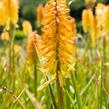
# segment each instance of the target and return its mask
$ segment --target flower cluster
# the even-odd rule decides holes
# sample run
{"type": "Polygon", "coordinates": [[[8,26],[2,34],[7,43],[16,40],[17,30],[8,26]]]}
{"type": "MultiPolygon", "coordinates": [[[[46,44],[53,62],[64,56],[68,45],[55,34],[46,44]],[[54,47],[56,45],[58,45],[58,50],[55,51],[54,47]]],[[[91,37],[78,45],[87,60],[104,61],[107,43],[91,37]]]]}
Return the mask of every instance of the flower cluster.
{"type": "Polygon", "coordinates": [[[105,35],[108,33],[109,33],[109,28],[108,23],[109,25],[109,19],[108,21],[109,17],[109,8],[108,4],[106,7],[104,4],[100,3],[98,3],[95,10],[95,16],[93,13],[92,9],[85,9],[82,14],[82,21],[83,29],[85,33],[88,33],[91,38],[93,44],[94,42],[94,45],[98,37],[105,35]]]}

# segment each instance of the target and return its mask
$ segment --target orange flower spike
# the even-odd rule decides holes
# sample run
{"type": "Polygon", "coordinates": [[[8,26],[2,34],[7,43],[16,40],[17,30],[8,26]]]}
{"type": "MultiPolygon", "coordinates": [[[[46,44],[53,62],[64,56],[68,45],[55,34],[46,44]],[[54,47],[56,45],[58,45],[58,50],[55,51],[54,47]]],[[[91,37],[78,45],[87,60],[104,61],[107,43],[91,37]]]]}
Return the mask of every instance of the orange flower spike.
{"type": "Polygon", "coordinates": [[[42,24],[43,15],[44,13],[43,14],[44,8],[43,4],[39,4],[39,7],[38,5],[36,12],[37,10],[37,17],[36,21],[38,26],[41,26],[42,24]]]}
{"type": "Polygon", "coordinates": [[[57,63],[59,63],[60,71],[60,73],[65,72],[66,72],[67,75],[69,72],[67,70],[68,67],[76,62],[76,49],[75,45],[76,35],[76,27],[75,20],[73,19],[68,15],[69,11],[69,10],[66,5],[66,0],[50,0],[47,4],[44,9],[44,15],[43,24],[44,26],[42,30],[43,31],[42,42],[42,57],[43,59],[42,66],[44,66],[43,68],[47,73],[50,72],[55,73],[57,68],[57,63]],[[54,69],[55,67],[55,71],[54,69]]]}
{"type": "Polygon", "coordinates": [[[34,32],[30,34],[28,38],[27,48],[28,58],[31,63],[35,63],[38,62],[38,51],[37,47],[40,39],[40,36],[34,32]]]}

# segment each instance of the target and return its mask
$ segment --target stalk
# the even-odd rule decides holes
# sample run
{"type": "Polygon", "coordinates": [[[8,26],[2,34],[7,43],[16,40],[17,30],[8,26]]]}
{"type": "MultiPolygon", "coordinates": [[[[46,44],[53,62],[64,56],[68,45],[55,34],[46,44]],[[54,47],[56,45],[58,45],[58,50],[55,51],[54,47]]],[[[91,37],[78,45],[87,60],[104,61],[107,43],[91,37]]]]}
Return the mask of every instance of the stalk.
{"type": "Polygon", "coordinates": [[[57,89],[58,101],[58,109],[64,109],[63,99],[63,95],[61,85],[60,87],[59,77],[58,70],[56,73],[56,79],[57,89]]]}
{"type": "MultiPolygon", "coordinates": [[[[56,103],[53,93],[53,91],[51,85],[50,84],[48,85],[50,93],[52,100],[54,108],[54,109],[58,109],[56,103]]],[[[49,80],[47,76],[46,77],[47,82],[49,80]]]]}
{"type": "MultiPolygon", "coordinates": [[[[103,38],[103,64],[106,62],[106,45],[107,47],[106,43],[107,44],[105,35],[103,38]]],[[[105,88],[107,88],[108,87],[107,82],[106,80],[107,76],[106,66],[103,65],[103,82],[105,88]]]]}
{"type": "Polygon", "coordinates": [[[102,92],[103,80],[102,82],[103,77],[102,73],[103,69],[102,71],[103,67],[103,61],[102,61],[101,65],[100,76],[101,74],[101,78],[100,91],[100,109],[102,109],[102,92]]]}
{"type": "Polygon", "coordinates": [[[75,92],[77,100],[78,106],[79,109],[82,109],[82,102],[80,96],[79,90],[77,86],[75,77],[74,72],[71,72],[71,75],[72,79],[75,92]]]}
{"type": "Polygon", "coordinates": [[[96,105],[97,109],[99,109],[99,88],[98,77],[98,73],[96,71],[96,97],[97,101],[96,99],[96,105]]]}
{"type": "Polygon", "coordinates": [[[64,89],[65,89],[66,92],[65,97],[65,101],[67,109],[70,109],[70,105],[71,103],[68,95],[69,91],[69,85],[70,83],[68,78],[66,78],[65,85],[64,89]]]}
{"type": "Polygon", "coordinates": [[[56,78],[57,89],[58,101],[58,109],[64,109],[63,97],[63,93],[62,88],[60,84],[59,78],[59,74],[58,71],[60,71],[59,61],[57,65],[56,78]]]}
{"type": "Polygon", "coordinates": [[[34,86],[35,90],[34,88],[35,97],[37,98],[37,66],[35,62],[34,64],[34,86]]]}
{"type": "Polygon", "coordinates": [[[10,37],[10,43],[9,47],[10,45],[9,54],[9,70],[10,74],[9,74],[13,82],[11,83],[13,83],[13,87],[14,87],[15,75],[15,68],[14,55],[14,46],[15,32],[15,25],[11,24],[10,25],[9,35],[10,37]]]}
{"type": "Polygon", "coordinates": [[[103,75],[104,65],[106,57],[106,40],[104,35],[103,40],[103,42],[102,47],[103,45],[102,50],[102,54],[103,54],[101,62],[101,71],[100,72],[101,78],[100,91],[100,109],[102,109],[102,98],[103,94],[102,96],[103,83],[103,75]]]}

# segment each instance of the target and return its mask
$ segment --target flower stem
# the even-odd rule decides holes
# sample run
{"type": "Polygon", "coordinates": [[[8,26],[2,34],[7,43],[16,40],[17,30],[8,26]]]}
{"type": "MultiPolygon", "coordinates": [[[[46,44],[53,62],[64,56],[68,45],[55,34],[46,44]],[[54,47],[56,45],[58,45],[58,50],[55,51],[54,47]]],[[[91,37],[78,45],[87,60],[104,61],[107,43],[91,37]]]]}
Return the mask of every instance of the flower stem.
{"type": "Polygon", "coordinates": [[[77,86],[75,77],[74,73],[75,72],[71,73],[73,84],[76,96],[77,100],[78,106],[79,109],[82,109],[82,102],[80,96],[79,91],[77,86]]]}
{"type": "MultiPolygon", "coordinates": [[[[48,85],[50,93],[52,100],[54,108],[55,109],[57,109],[56,101],[55,100],[52,88],[50,84],[48,85]]],[[[46,75],[46,80],[49,81],[48,77],[46,75]]]]}
{"type": "Polygon", "coordinates": [[[56,81],[57,87],[57,91],[58,95],[57,93],[58,97],[58,109],[64,109],[64,107],[63,104],[64,106],[63,101],[63,96],[62,89],[60,85],[59,76],[58,72],[56,72],[56,81]]]}
{"type": "Polygon", "coordinates": [[[104,69],[105,71],[104,66],[104,65],[106,57],[106,39],[104,35],[103,39],[102,50],[102,55],[103,53],[101,63],[101,69],[100,74],[101,78],[100,91],[100,109],[102,109],[102,92],[103,86],[103,82],[105,82],[104,78],[103,77],[103,76],[105,72],[104,69]],[[104,72],[104,73],[103,74],[103,72],[104,72]]]}
{"type": "Polygon", "coordinates": [[[34,64],[34,90],[35,96],[37,99],[37,66],[35,62],[34,64]]]}
{"type": "Polygon", "coordinates": [[[14,87],[15,75],[15,64],[14,60],[15,62],[14,57],[14,46],[15,32],[15,25],[11,24],[10,25],[9,35],[10,37],[10,43],[9,56],[9,68],[10,76],[12,80],[10,81],[14,81],[11,83],[13,83],[13,87],[14,87]]]}

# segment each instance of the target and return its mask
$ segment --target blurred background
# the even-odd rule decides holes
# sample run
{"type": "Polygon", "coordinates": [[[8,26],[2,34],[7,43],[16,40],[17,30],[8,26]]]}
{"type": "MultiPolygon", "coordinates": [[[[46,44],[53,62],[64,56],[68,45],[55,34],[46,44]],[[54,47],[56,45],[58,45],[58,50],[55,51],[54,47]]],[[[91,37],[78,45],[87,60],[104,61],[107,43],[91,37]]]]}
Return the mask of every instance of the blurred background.
{"type": "MultiPolygon", "coordinates": [[[[32,24],[35,30],[36,24],[34,22],[36,19],[36,10],[37,6],[41,3],[45,4],[47,0],[20,0],[20,8],[21,6],[20,11],[20,21],[19,19],[20,29],[21,27],[22,21],[25,19],[30,21],[32,24]]],[[[68,0],[68,3],[70,1],[69,6],[70,4],[71,12],[71,16],[75,17],[77,21],[80,21],[81,19],[81,15],[82,11],[86,6],[86,2],[87,0],[68,0]]],[[[97,2],[102,2],[108,4],[109,2],[109,0],[92,0],[95,1],[95,6],[97,2]]]]}
{"type": "MultiPolygon", "coordinates": [[[[19,23],[18,21],[19,28],[18,26],[19,31],[17,31],[16,36],[20,38],[22,38],[24,35],[22,31],[22,24],[24,20],[27,20],[32,24],[33,30],[40,30],[40,27],[39,29],[36,22],[37,14],[36,10],[38,6],[38,5],[42,3],[43,4],[44,4],[49,0],[20,0],[20,4],[19,15],[19,23]]],[[[93,9],[96,5],[98,3],[96,2],[101,2],[107,4],[109,3],[109,0],[66,0],[68,1],[68,4],[71,10],[70,13],[70,15],[76,19],[77,23],[77,27],[79,32],[82,32],[81,27],[81,14],[83,9],[86,8],[87,3],[85,2],[89,1],[87,2],[91,1],[91,2],[93,1],[94,3],[93,9]]],[[[0,27],[0,31],[2,32],[2,27],[0,27]]]]}

